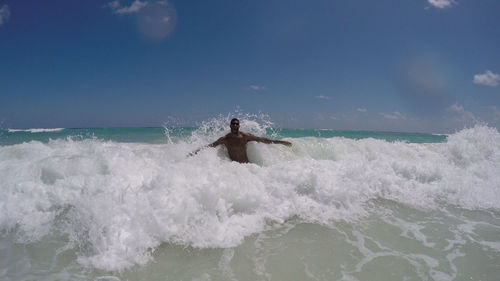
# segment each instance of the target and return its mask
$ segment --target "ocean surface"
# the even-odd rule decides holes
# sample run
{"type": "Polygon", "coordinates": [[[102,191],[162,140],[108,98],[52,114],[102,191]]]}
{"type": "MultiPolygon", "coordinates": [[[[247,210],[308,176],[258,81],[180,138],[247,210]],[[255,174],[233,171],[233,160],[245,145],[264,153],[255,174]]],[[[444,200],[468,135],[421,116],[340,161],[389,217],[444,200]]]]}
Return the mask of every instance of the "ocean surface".
{"type": "Polygon", "coordinates": [[[0,129],[0,280],[368,280],[372,281],[407,280],[500,280],[500,134],[495,128],[479,125],[448,135],[382,132],[288,129],[273,129],[270,122],[253,118],[240,118],[242,132],[291,141],[292,147],[254,143],[247,145],[251,164],[241,164],[230,161],[224,147],[208,148],[189,158],[187,154],[214,141],[229,130],[229,118],[215,118],[190,128],[0,129]]]}

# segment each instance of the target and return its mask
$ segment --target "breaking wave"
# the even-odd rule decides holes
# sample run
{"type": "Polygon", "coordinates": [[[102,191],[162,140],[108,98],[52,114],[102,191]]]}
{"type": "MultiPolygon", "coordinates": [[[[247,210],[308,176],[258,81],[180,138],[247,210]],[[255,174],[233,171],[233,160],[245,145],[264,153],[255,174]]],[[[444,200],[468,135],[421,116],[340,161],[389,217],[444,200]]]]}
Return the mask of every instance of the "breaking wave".
{"type": "Polygon", "coordinates": [[[64,130],[64,128],[33,128],[29,129],[7,129],[7,130],[9,133],[22,132],[36,133],[53,132],[58,132],[64,130]]]}
{"type": "MultiPolygon", "coordinates": [[[[77,249],[80,264],[108,270],[117,270],[148,262],[155,247],[165,242],[201,247],[232,247],[240,244],[246,236],[257,233],[295,217],[303,221],[324,224],[340,221],[354,221],[371,213],[374,200],[382,198],[424,209],[453,205],[469,209],[500,209],[500,134],[496,129],[485,126],[478,126],[449,135],[446,142],[421,144],[370,139],[322,138],[310,137],[286,139],[293,143],[292,147],[250,143],[248,149],[251,164],[241,164],[229,161],[224,148],[206,148],[193,157],[185,157],[188,153],[214,140],[214,136],[223,134],[228,121],[221,118],[202,125],[188,137],[174,139],[168,144],[121,143],[96,139],[72,140],[57,139],[44,143],[36,141],[0,147],[0,231],[11,231],[19,242],[37,241],[48,235],[63,235],[68,237],[68,247],[77,249]]],[[[241,120],[242,129],[262,136],[269,126],[252,119],[241,120]]]]}

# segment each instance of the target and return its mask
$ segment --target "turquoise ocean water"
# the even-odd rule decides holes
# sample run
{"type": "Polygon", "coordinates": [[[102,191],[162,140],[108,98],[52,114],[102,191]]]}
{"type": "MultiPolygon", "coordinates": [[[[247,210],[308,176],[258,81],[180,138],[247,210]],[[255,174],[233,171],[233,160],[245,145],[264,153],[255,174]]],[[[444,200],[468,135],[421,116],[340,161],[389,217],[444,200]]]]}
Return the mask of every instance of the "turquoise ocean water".
{"type": "Polygon", "coordinates": [[[230,161],[223,147],[205,149],[193,157],[186,157],[188,153],[213,141],[229,131],[227,117],[206,121],[195,128],[4,129],[0,132],[0,280],[385,280],[500,280],[500,133],[494,128],[480,125],[448,135],[409,133],[292,129],[274,129],[266,121],[241,118],[241,130],[261,136],[288,140],[293,143],[292,147],[254,143],[247,145],[251,164],[240,164],[230,161]]]}
{"type": "MultiPolygon", "coordinates": [[[[0,129],[0,145],[9,145],[32,141],[48,142],[49,140],[62,139],[82,140],[91,138],[119,142],[132,142],[156,144],[164,144],[170,141],[169,136],[178,139],[189,137],[197,128],[189,127],[173,128],[154,127],[150,128],[64,128],[42,129],[0,129]]],[[[273,129],[267,128],[262,136],[268,137],[287,138],[297,138],[310,137],[327,138],[340,137],[352,139],[358,139],[371,138],[389,141],[401,141],[415,143],[430,143],[443,142],[447,139],[445,135],[418,133],[385,132],[367,131],[347,131],[323,129],[273,129]]]]}

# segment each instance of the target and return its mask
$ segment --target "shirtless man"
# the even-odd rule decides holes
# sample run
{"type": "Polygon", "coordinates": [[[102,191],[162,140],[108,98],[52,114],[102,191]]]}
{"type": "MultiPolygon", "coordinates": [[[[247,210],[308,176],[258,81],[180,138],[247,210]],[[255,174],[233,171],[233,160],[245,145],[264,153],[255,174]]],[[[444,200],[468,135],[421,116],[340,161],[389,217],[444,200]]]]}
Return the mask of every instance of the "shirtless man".
{"type": "MultiPolygon", "coordinates": [[[[258,137],[250,134],[244,133],[239,131],[239,119],[233,118],[230,124],[231,132],[224,136],[220,138],[216,141],[208,146],[211,147],[215,147],[222,144],[226,146],[229,156],[231,160],[236,161],[240,163],[247,163],[249,162],[246,151],[246,146],[247,142],[251,141],[255,141],[269,144],[274,143],[290,146],[292,145],[289,141],[274,140],[258,137]]],[[[200,149],[191,154],[196,154],[200,149]]]]}

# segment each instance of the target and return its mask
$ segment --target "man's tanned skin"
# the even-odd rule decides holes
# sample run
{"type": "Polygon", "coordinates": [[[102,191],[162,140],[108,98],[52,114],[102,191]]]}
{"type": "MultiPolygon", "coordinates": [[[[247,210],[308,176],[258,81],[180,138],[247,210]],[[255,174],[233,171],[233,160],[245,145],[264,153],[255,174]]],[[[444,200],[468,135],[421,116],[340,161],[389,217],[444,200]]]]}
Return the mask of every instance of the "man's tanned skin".
{"type": "MultiPolygon", "coordinates": [[[[246,146],[247,142],[252,141],[260,142],[269,144],[274,143],[290,146],[292,145],[290,142],[278,140],[274,140],[265,138],[258,137],[247,133],[239,132],[239,120],[235,118],[232,119],[230,124],[231,132],[209,145],[209,147],[215,147],[222,144],[226,146],[229,156],[231,160],[236,161],[240,163],[247,163],[249,162],[246,151],[246,146]]],[[[199,150],[193,153],[196,154],[199,150]]]]}

